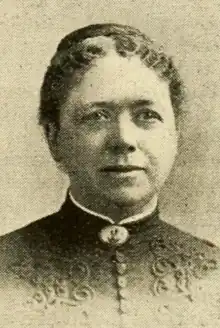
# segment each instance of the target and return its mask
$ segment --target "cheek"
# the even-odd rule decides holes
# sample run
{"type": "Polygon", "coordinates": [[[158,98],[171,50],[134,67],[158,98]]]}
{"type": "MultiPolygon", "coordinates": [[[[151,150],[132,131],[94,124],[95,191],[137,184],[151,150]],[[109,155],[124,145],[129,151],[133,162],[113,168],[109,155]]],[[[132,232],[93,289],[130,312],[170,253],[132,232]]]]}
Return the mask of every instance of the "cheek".
{"type": "Polygon", "coordinates": [[[175,130],[171,129],[170,130],[166,129],[158,129],[158,130],[148,134],[145,138],[145,140],[140,144],[140,148],[150,157],[153,165],[158,166],[158,170],[159,169],[166,171],[172,166],[174,160],[177,152],[177,138],[175,130]]]}
{"type": "Polygon", "coordinates": [[[167,132],[163,137],[161,141],[161,145],[160,150],[158,147],[158,154],[157,152],[158,160],[158,164],[160,168],[160,171],[162,175],[168,175],[173,165],[177,152],[177,139],[176,134],[171,133],[167,132]]]}
{"type": "Polygon", "coordinates": [[[76,129],[68,129],[64,131],[60,137],[59,146],[62,156],[62,158],[66,159],[67,163],[78,163],[79,165],[85,163],[87,166],[89,161],[93,158],[99,155],[102,148],[103,140],[103,136],[92,135],[76,129]]]}

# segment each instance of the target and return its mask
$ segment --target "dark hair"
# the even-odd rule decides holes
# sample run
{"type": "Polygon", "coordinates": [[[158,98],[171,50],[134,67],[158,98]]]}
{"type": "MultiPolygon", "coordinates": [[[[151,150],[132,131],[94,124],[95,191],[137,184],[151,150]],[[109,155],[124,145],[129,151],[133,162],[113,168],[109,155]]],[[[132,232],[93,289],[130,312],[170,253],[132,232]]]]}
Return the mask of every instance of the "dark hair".
{"type": "Polygon", "coordinates": [[[47,133],[47,124],[52,123],[59,129],[59,112],[62,105],[68,96],[68,92],[73,82],[73,76],[79,71],[84,71],[90,67],[94,59],[105,56],[107,52],[104,46],[92,41],[99,37],[109,38],[111,45],[120,56],[126,57],[134,55],[138,55],[140,59],[147,67],[151,67],[157,72],[159,76],[168,81],[171,100],[174,110],[175,118],[179,115],[184,97],[185,93],[183,83],[171,57],[167,56],[163,51],[161,47],[159,47],[149,38],[137,29],[130,26],[118,24],[97,24],[90,25],[72,32],[66,36],[61,40],[46,72],[44,78],[41,88],[39,112],[39,122],[47,133]]]}

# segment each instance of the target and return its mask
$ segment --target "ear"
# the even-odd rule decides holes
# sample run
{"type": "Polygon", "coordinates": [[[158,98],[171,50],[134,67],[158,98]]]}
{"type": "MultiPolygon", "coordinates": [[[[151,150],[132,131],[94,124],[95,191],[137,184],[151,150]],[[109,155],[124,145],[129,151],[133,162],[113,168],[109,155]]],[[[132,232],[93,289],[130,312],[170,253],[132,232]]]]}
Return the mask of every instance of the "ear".
{"type": "Polygon", "coordinates": [[[59,151],[58,138],[58,130],[57,126],[53,123],[46,123],[48,124],[44,127],[45,131],[45,134],[48,144],[51,154],[54,160],[58,163],[60,162],[61,158],[59,151]]]}

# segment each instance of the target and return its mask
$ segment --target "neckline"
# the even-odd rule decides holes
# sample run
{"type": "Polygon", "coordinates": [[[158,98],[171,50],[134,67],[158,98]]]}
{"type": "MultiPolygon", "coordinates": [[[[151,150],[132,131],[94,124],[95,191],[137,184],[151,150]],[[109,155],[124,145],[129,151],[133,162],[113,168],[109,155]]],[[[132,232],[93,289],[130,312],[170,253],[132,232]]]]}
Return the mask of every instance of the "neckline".
{"type": "Polygon", "coordinates": [[[156,195],[153,197],[149,206],[146,210],[142,212],[126,218],[121,220],[118,222],[116,222],[111,218],[107,216],[89,209],[84,206],[77,201],[74,197],[69,190],[67,196],[72,203],[78,208],[84,212],[92,216],[100,219],[110,223],[111,224],[118,225],[120,226],[126,224],[126,225],[132,223],[136,222],[141,221],[147,217],[151,216],[155,211],[158,207],[158,198],[156,195]]]}
{"type": "MultiPolygon", "coordinates": [[[[101,219],[95,215],[92,214],[85,211],[79,207],[74,204],[67,193],[67,197],[60,210],[60,214],[62,218],[66,221],[68,228],[74,227],[75,232],[81,235],[94,235],[94,233],[98,232],[104,227],[111,225],[119,225],[119,224],[106,221],[101,219]]],[[[136,234],[136,233],[149,228],[149,227],[157,225],[161,221],[159,217],[159,210],[158,205],[154,210],[154,211],[138,220],[130,222],[125,222],[119,226],[123,226],[132,234],[136,234]]]]}

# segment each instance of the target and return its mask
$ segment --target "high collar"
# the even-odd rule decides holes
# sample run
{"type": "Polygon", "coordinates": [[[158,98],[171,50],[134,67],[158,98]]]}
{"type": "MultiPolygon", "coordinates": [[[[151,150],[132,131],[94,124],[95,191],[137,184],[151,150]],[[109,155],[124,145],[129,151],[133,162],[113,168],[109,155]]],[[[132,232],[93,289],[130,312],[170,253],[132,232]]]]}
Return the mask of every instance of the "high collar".
{"type": "Polygon", "coordinates": [[[135,215],[126,218],[119,221],[120,222],[114,220],[114,219],[97,212],[94,211],[87,208],[78,202],[75,198],[71,193],[71,191],[68,192],[68,197],[73,204],[80,209],[93,217],[99,218],[108,222],[111,224],[123,225],[126,224],[136,222],[145,218],[151,216],[152,213],[154,213],[157,207],[158,199],[156,195],[152,198],[147,207],[144,211],[135,215]]]}
{"type": "MultiPolygon", "coordinates": [[[[59,214],[65,222],[64,226],[68,229],[71,234],[74,232],[75,235],[96,235],[102,228],[117,223],[107,221],[109,220],[100,219],[100,217],[95,214],[90,213],[84,210],[78,206],[71,200],[68,194],[67,197],[59,212],[59,214]]],[[[157,206],[152,212],[142,216],[137,220],[120,222],[120,225],[126,227],[130,233],[135,233],[144,229],[144,230],[151,226],[157,225],[161,221],[159,218],[159,210],[157,206]]]]}
{"type": "MultiPolygon", "coordinates": [[[[39,245],[44,248],[53,252],[60,253],[68,257],[75,249],[90,251],[95,248],[104,249],[109,249],[109,245],[106,245],[100,238],[100,234],[102,230],[117,225],[111,223],[83,210],[72,202],[68,194],[59,211],[35,223],[28,226],[22,233],[23,235],[26,230],[24,238],[30,245],[31,249],[39,249],[39,245]],[[39,237],[41,241],[39,244],[39,237]]],[[[126,222],[120,225],[126,228],[129,234],[129,238],[124,245],[129,245],[132,240],[136,243],[143,239],[150,240],[155,232],[163,226],[163,222],[159,217],[159,212],[157,206],[152,213],[138,220],[130,222],[126,222]]]]}

